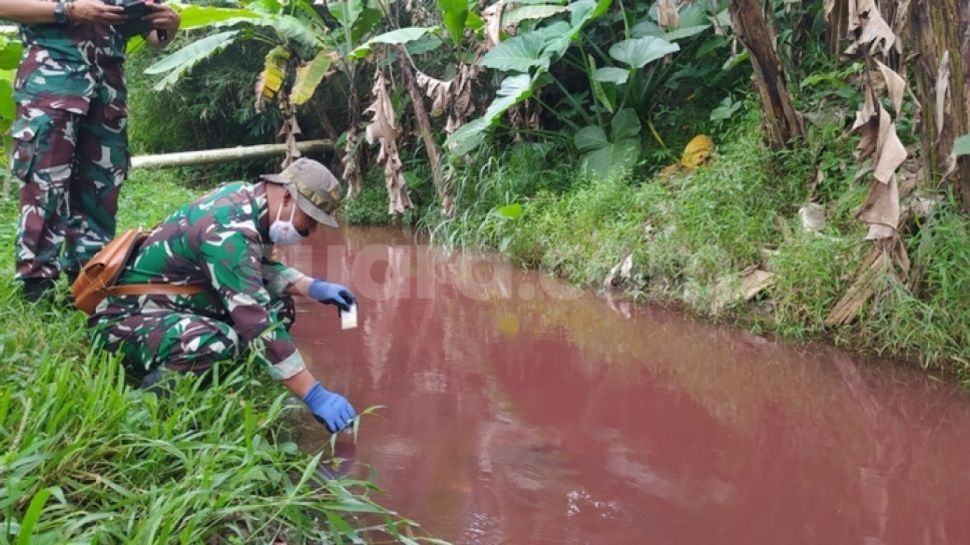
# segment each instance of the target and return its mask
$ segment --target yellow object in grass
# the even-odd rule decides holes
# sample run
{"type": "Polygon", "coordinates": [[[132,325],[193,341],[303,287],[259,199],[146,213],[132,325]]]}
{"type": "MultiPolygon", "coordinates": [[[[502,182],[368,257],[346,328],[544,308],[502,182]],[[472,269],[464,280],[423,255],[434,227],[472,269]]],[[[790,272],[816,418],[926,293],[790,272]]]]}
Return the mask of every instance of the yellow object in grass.
{"type": "Polygon", "coordinates": [[[714,151],[714,144],[711,138],[706,135],[702,134],[694,137],[686,146],[682,157],[680,163],[683,167],[689,170],[693,170],[707,162],[714,151]]]}

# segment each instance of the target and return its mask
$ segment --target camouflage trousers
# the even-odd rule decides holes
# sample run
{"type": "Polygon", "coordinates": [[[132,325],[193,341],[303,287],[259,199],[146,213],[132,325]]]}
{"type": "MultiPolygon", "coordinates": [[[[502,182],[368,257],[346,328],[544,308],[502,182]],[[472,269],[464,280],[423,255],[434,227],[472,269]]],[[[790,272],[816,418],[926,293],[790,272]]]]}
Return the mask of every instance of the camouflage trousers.
{"type": "Polygon", "coordinates": [[[16,240],[16,276],[21,279],[56,278],[62,272],[75,272],[115,235],[118,194],[129,168],[126,113],[123,107],[109,106],[95,98],[84,115],[65,110],[22,104],[18,106],[18,118],[13,127],[13,153],[9,170],[23,183],[20,194],[20,218],[16,240]]]}
{"type": "MultiPolygon", "coordinates": [[[[103,318],[95,325],[92,334],[94,347],[114,353],[121,353],[126,371],[131,377],[139,379],[156,368],[163,366],[172,371],[202,374],[209,370],[216,362],[236,360],[247,355],[246,350],[241,347],[238,334],[230,323],[202,315],[178,312],[157,307],[103,318]]],[[[295,321],[295,305],[292,297],[287,295],[272,299],[269,310],[288,331],[295,321]]]]}

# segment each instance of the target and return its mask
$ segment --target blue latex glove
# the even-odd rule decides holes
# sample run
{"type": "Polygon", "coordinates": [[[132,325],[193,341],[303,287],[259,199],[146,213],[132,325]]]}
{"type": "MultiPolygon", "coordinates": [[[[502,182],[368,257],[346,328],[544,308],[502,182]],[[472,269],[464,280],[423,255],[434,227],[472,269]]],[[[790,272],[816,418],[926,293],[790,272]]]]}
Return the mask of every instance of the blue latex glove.
{"type": "Polygon", "coordinates": [[[309,290],[309,296],[314,299],[323,303],[335,305],[339,307],[343,312],[349,311],[351,306],[356,304],[356,299],[349,289],[340,284],[330,283],[315,279],[311,284],[309,290]]]}
{"type": "Polygon", "coordinates": [[[344,396],[325,390],[319,382],[315,382],[303,400],[316,419],[332,433],[336,433],[346,428],[356,416],[356,412],[344,396]]]}

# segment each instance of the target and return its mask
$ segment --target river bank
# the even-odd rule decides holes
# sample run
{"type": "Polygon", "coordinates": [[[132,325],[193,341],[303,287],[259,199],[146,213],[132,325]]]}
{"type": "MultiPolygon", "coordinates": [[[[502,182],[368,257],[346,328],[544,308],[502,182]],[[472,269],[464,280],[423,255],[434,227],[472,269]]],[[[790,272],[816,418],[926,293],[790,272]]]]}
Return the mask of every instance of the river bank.
{"type": "MultiPolygon", "coordinates": [[[[863,167],[851,159],[858,140],[833,121],[811,125],[808,144],[777,154],[761,145],[758,114],[749,111],[744,120],[716,137],[717,152],[708,164],[691,173],[626,175],[598,181],[585,176],[575,159],[549,145],[522,143],[502,151],[492,150],[453,165],[457,196],[455,216],[444,218],[424,185],[412,184],[420,209],[404,217],[438,243],[458,248],[486,248],[502,252],[520,265],[555,274],[576,284],[605,292],[604,284],[613,269],[611,292],[638,301],[677,306],[707,320],[740,324],[754,332],[774,334],[793,341],[823,340],[859,351],[906,360],[919,367],[940,371],[966,380],[970,362],[970,221],[948,197],[922,192],[939,201],[932,213],[904,232],[902,240],[911,262],[911,275],[904,281],[887,273],[880,275],[875,295],[849,324],[828,326],[825,319],[857,278],[862,258],[872,245],[865,241],[865,226],[854,217],[866,194],[867,185],[856,178],[863,167]],[[749,300],[734,296],[744,272],[754,269],[771,274],[765,288],[749,300]],[[798,209],[813,199],[825,215],[825,225],[818,230],[804,230],[798,209]]],[[[360,200],[349,205],[346,216],[355,223],[381,222],[386,203],[379,198],[382,188],[371,186],[360,200]]]]}

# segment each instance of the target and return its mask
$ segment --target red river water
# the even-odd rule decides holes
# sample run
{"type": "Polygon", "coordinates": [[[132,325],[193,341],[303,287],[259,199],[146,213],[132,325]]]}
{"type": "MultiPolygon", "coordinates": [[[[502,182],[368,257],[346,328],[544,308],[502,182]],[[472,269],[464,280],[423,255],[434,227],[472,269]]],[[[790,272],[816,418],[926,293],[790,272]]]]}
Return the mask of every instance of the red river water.
{"type": "MultiPolygon", "coordinates": [[[[817,544],[970,544],[970,400],[953,387],[889,363],[857,358],[821,345],[791,346],[732,329],[697,324],[671,311],[630,305],[576,289],[537,273],[520,271],[493,257],[464,253],[448,255],[388,229],[347,229],[316,234],[313,245],[288,250],[283,258],[309,273],[348,284],[360,298],[358,329],[342,331],[334,308],[301,302],[294,331],[306,359],[328,387],[345,394],[359,409],[382,404],[376,416],[364,416],[357,445],[346,435],[339,440],[337,454],[352,460],[351,472],[365,476],[371,467],[384,493],[374,499],[404,516],[419,521],[428,533],[456,544],[817,544]]],[[[319,449],[328,436],[315,424],[303,433],[303,448],[319,449]]]]}

